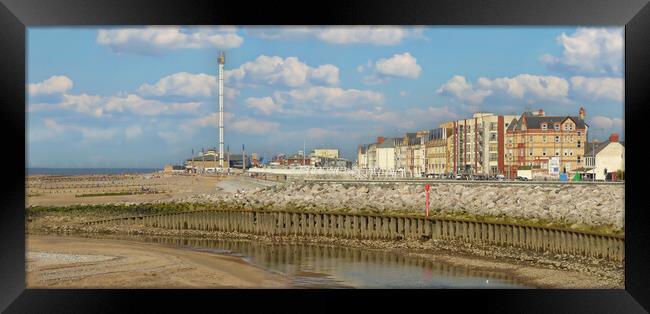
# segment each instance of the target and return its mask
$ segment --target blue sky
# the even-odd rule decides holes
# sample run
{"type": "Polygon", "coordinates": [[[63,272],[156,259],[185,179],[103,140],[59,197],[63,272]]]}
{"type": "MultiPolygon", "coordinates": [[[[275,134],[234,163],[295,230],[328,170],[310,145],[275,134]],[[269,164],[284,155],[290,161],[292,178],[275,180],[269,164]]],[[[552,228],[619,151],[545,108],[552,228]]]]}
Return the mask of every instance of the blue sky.
{"type": "Polygon", "coordinates": [[[437,127],[440,122],[469,117],[478,110],[510,115],[543,108],[548,115],[576,115],[580,106],[585,108],[592,138],[605,139],[612,131],[623,135],[623,28],[541,27],[166,27],[53,28],[41,27],[28,29],[27,106],[28,167],[161,167],[167,163],[178,163],[195,151],[217,145],[217,55],[220,50],[226,52],[225,97],[226,124],[225,141],[235,153],[243,146],[267,158],[279,152],[296,153],[306,140],[308,150],[318,147],[338,147],[345,157],[353,159],[358,144],[371,142],[378,136],[395,136],[421,129],[437,127]]]}

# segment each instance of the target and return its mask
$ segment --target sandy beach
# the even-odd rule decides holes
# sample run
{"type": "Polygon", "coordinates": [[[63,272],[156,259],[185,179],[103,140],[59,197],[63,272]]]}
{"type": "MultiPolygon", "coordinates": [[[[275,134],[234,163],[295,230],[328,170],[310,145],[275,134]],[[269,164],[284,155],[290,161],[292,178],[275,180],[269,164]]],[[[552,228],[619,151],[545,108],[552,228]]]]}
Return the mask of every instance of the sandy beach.
{"type": "Polygon", "coordinates": [[[281,288],[287,286],[287,280],[283,276],[271,273],[249,264],[240,258],[212,253],[186,250],[153,244],[121,240],[95,239],[69,237],[27,235],[27,273],[26,284],[27,288],[281,288]]]}

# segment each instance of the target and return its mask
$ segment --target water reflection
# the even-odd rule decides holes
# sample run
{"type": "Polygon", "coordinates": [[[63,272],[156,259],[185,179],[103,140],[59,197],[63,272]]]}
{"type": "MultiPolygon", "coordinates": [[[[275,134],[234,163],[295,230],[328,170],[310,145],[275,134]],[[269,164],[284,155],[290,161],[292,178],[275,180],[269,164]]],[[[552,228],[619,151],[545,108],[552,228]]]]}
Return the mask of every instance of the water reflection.
{"type": "Polygon", "coordinates": [[[349,287],[360,288],[527,288],[511,276],[503,273],[475,270],[468,268],[433,262],[422,258],[411,257],[388,251],[368,250],[325,245],[292,243],[262,243],[245,240],[229,239],[210,239],[175,237],[150,237],[137,237],[145,241],[184,247],[190,249],[240,256],[249,262],[271,271],[286,274],[292,281],[293,287],[308,288],[345,288],[349,287]]]}

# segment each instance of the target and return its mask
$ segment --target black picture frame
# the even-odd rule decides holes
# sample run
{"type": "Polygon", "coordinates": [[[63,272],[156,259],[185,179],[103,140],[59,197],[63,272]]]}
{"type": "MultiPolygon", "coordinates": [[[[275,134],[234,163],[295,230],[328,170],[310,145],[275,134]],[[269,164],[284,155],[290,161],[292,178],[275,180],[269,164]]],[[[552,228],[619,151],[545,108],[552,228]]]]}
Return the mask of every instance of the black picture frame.
{"type": "Polygon", "coordinates": [[[206,305],[219,312],[227,304],[244,311],[254,304],[272,312],[301,311],[336,311],[348,309],[343,303],[366,310],[377,309],[414,310],[424,305],[426,311],[441,311],[449,305],[454,311],[471,309],[484,312],[615,313],[642,313],[650,310],[650,251],[646,245],[650,242],[649,216],[645,204],[642,174],[646,167],[642,128],[650,110],[650,7],[647,0],[555,0],[549,1],[515,0],[500,1],[462,0],[430,1],[422,0],[294,2],[205,1],[138,0],[90,1],[76,0],[0,0],[0,111],[0,119],[5,140],[5,161],[2,168],[2,202],[0,206],[0,309],[10,313],[41,312],[129,312],[144,309],[152,312],[153,306],[169,310],[175,305],[186,312],[206,305]],[[26,146],[19,134],[25,134],[26,27],[36,26],[113,25],[168,25],[507,25],[592,25],[625,26],[625,125],[626,147],[625,221],[626,229],[625,290],[368,290],[350,291],[234,290],[49,290],[25,289],[25,170],[18,165],[26,162],[26,146]]]}

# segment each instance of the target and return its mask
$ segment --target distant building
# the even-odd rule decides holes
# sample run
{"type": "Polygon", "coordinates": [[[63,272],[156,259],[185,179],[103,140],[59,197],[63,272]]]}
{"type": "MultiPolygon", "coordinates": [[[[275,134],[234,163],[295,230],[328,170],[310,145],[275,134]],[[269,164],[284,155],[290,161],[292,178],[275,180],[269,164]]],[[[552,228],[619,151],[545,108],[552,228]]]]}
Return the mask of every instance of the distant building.
{"type": "Polygon", "coordinates": [[[474,114],[471,119],[464,119],[441,124],[440,128],[451,128],[449,151],[451,155],[451,172],[458,173],[488,174],[493,175],[503,173],[505,160],[503,151],[504,147],[505,131],[513,120],[518,117],[514,115],[496,115],[492,113],[479,112],[474,114]]]}
{"type": "Polygon", "coordinates": [[[569,173],[576,169],[585,167],[585,148],[587,136],[588,126],[585,122],[585,110],[581,107],[577,116],[546,116],[542,109],[535,113],[525,112],[517,119],[513,119],[506,131],[505,156],[506,154],[505,174],[510,177],[515,177],[519,168],[531,169],[533,174],[538,173],[544,175],[559,176],[560,173],[569,173]]]}
{"type": "Polygon", "coordinates": [[[339,150],[337,149],[323,148],[313,149],[312,155],[318,157],[335,158],[339,158],[339,150]]]}
{"type": "Polygon", "coordinates": [[[396,158],[395,151],[398,142],[402,140],[401,138],[385,138],[381,137],[381,143],[377,143],[376,154],[376,168],[383,170],[394,170],[396,158]]]}
{"type": "Polygon", "coordinates": [[[413,163],[413,152],[410,146],[414,142],[417,137],[417,133],[406,133],[401,142],[396,148],[396,169],[401,170],[409,170],[413,163]]]}
{"type": "Polygon", "coordinates": [[[447,134],[450,129],[444,128],[433,129],[427,136],[425,143],[425,165],[426,173],[433,174],[441,174],[449,172],[449,156],[447,153],[447,134]]]}
{"type": "Polygon", "coordinates": [[[166,174],[178,173],[182,173],[186,171],[185,167],[184,167],[181,165],[174,165],[168,164],[164,166],[163,172],[166,174]]]}
{"type": "Polygon", "coordinates": [[[367,144],[359,144],[357,147],[356,163],[356,167],[360,169],[366,169],[368,161],[367,160],[367,148],[368,148],[367,144]]]}
{"type": "Polygon", "coordinates": [[[379,144],[379,140],[380,138],[382,143],[384,139],[385,138],[381,137],[379,138],[378,139],[378,143],[372,143],[368,145],[367,154],[367,163],[368,169],[376,169],[377,167],[377,147],[379,144]]]}
{"type": "MultiPolygon", "coordinates": [[[[211,172],[215,172],[219,167],[219,156],[215,149],[209,149],[205,152],[201,153],[197,156],[185,160],[185,167],[187,171],[196,173],[211,172]]],[[[231,154],[227,152],[224,155],[224,163],[226,167],[235,168],[242,168],[242,154],[231,154]]],[[[252,166],[251,155],[246,155],[246,167],[249,168],[252,166]]]]}
{"type": "Polygon", "coordinates": [[[305,155],[301,153],[292,155],[287,158],[287,165],[290,166],[310,166],[312,165],[312,161],[310,157],[305,155]]]}
{"type": "Polygon", "coordinates": [[[320,168],[352,168],[352,162],[346,159],[342,158],[338,158],[320,157],[312,156],[312,163],[315,167],[320,168]]]}
{"type": "Polygon", "coordinates": [[[619,141],[618,134],[615,133],[610,136],[608,140],[600,143],[588,143],[585,147],[584,155],[585,162],[584,173],[594,173],[596,180],[602,180],[623,179],[621,178],[616,178],[616,172],[625,170],[625,150],[624,143],[619,141]]]}

